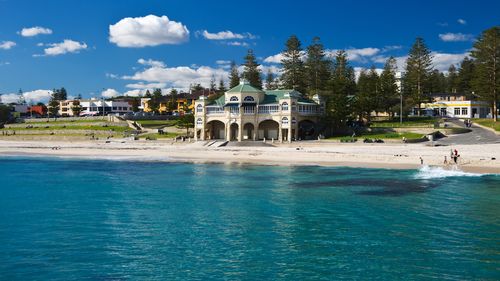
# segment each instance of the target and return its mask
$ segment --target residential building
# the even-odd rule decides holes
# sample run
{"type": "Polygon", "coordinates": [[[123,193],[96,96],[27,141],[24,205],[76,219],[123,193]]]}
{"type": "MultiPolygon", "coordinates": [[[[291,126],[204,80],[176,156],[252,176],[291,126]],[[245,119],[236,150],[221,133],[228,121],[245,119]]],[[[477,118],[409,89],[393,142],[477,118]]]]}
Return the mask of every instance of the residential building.
{"type": "MultiPolygon", "coordinates": [[[[467,99],[466,95],[453,93],[440,93],[431,95],[432,102],[428,103],[421,103],[421,110],[425,116],[440,116],[462,118],[491,118],[490,108],[488,103],[486,102],[467,99]]],[[[419,109],[415,108],[413,114],[413,115],[417,115],[419,109]]]]}
{"type": "Polygon", "coordinates": [[[296,90],[279,90],[265,91],[254,88],[244,80],[239,85],[229,90],[218,99],[210,100],[202,95],[195,103],[195,140],[222,139],[229,141],[262,140],[290,141],[301,139],[310,139],[317,136],[317,125],[320,116],[324,110],[324,105],[316,95],[313,99],[306,98],[296,90]]]}
{"type": "MultiPolygon", "coordinates": [[[[182,92],[178,94],[172,108],[171,101],[172,103],[171,96],[162,96],[159,100],[159,105],[158,112],[161,114],[184,114],[186,110],[192,112],[194,108],[194,102],[201,96],[208,96],[212,93],[207,89],[198,91],[194,91],[190,93],[186,93],[182,92]]],[[[139,108],[146,112],[151,112],[150,102],[151,98],[141,98],[140,104],[141,104],[139,108]]]]}
{"type": "Polygon", "coordinates": [[[129,101],[111,100],[106,100],[91,99],[87,100],[68,100],[60,101],[59,108],[59,115],[68,117],[75,116],[72,109],[77,103],[82,107],[81,110],[80,116],[86,116],[103,115],[104,111],[104,115],[115,114],[123,114],[127,113],[132,112],[132,107],[129,101]]]}

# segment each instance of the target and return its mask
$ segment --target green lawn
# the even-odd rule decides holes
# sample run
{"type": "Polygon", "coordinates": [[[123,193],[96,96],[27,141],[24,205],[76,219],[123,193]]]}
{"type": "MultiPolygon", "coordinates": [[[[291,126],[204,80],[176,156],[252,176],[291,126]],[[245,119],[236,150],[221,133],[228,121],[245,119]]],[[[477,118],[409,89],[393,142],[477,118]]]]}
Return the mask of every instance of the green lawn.
{"type": "Polygon", "coordinates": [[[130,130],[130,127],[120,126],[113,126],[91,125],[68,125],[64,126],[49,126],[48,127],[42,126],[35,126],[32,128],[21,127],[7,128],[0,129],[0,131],[30,131],[28,130],[37,131],[47,131],[70,130],[88,130],[103,131],[107,131],[124,132],[130,130]]]}
{"type": "MultiPolygon", "coordinates": [[[[409,140],[412,139],[419,139],[423,137],[423,134],[421,134],[410,132],[404,132],[400,133],[396,132],[388,132],[384,133],[376,132],[372,133],[368,132],[361,134],[357,134],[354,138],[359,139],[363,139],[367,138],[372,139],[401,139],[404,137],[409,140]]],[[[340,140],[344,139],[346,140],[348,139],[352,139],[352,137],[350,136],[338,136],[334,137],[327,138],[329,139],[340,140]]]]}
{"type": "Polygon", "coordinates": [[[157,129],[170,126],[174,126],[177,124],[177,120],[138,120],[140,121],[135,121],[145,128],[148,128],[157,129]]]}
{"type": "Polygon", "coordinates": [[[92,123],[107,122],[107,118],[106,118],[102,120],[81,119],[75,120],[71,120],[57,119],[55,122],[53,118],[52,119],[51,117],[49,122],[43,121],[25,122],[22,124],[31,125],[41,125],[53,123],[92,123]]]}
{"type": "Polygon", "coordinates": [[[492,128],[496,131],[500,131],[500,121],[498,122],[494,122],[493,119],[473,119],[472,121],[473,123],[477,123],[483,126],[490,127],[488,128],[492,128]]]}
{"type": "Polygon", "coordinates": [[[178,134],[174,133],[168,133],[160,135],[161,134],[155,133],[149,133],[151,134],[147,134],[141,135],[139,137],[140,139],[144,139],[148,138],[153,139],[159,139],[174,138],[178,136],[178,134]]]}
{"type": "Polygon", "coordinates": [[[390,120],[374,121],[371,123],[371,127],[376,127],[374,128],[381,127],[395,128],[408,127],[421,127],[426,128],[433,127],[435,123],[440,121],[440,118],[426,117],[409,117],[403,119],[403,123],[400,123],[399,118],[394,118],[390,120]]]}

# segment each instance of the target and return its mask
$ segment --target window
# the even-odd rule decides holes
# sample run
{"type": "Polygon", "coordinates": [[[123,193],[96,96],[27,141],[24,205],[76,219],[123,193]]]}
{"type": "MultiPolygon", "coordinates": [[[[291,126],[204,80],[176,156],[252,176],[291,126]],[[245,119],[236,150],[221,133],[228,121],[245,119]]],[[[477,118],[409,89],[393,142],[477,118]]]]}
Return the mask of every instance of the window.
{"type": "Polygon", "coordinates": [[[243,113],[246,114],[254,114],[255,112],[255,106],[246,106],[242,108],[244,109],[243,113]]]}
{"type": "Polygon", "coordinates": [[[198,124],[196,125],[202,125],[203,121],[201,118],[198,118],[196,123],[198,124]]]}
{"type": "Polygon", "coordinates": [[[255,101],[253,97],[251,96],[246,96],[244,99],[244,101],[249,102],[254,102],[255,101]]]}
{"type": "Polygon", "coordinates": [[[460,115],[460,108],[454,108],[454,115],[460,115]]]}
{"type": "Polygon", "coordinates": [[[296,124],[297,122],[296,118],[294,117],[292,117],[292,124],[296,124]]]}
{"type": "Polygon", "coordinates": [[[198,104],[197,107],[196,111],[198,112],[202,112],[203,111],[203,107],[202,104],[198,104]]]}
{"type": "Polygon", "coordinates": [[[239,114],[239,107],[237,106],[231,106],[230,109],[230,113],[233,114],[239,114]]]}
{"type": "Polygon", "coordinates": [[[284,111],[288,111],[289,109],[288,103],[287,102],[283,102],[282,105],[282,110],[284,111]]]}
{"type": "Polygon", "coordinates": [[[464,107],[461,109],[462,116],[463,115],[468,115],[468,108],[464,107]]]}
{"type": "MultiPolygon", "coordinates": [[[[114,105],[113,110],[117,110],[117,107],[115,106],[114,105]]],[[[121,106],[120,109],[121,111],[121,106]]]]}
{"type": "Polygon", "coordinates": [[[230,101],[238,101],[238,97],[234,96],[233,95],[230,99],[230,101]]]}
{"type": "Polygon", "coordinates": [[[289,121],[287,117],[283,117],[282,120],[282,124],[284,125],[288,125],[289,121]]]}

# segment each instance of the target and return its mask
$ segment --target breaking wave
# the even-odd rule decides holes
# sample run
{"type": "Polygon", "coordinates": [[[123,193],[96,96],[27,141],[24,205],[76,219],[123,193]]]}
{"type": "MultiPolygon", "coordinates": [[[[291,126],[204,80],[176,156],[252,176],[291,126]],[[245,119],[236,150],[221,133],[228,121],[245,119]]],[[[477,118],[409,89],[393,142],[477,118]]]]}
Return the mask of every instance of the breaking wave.
{"type": "Polygon", "coordinates": [[[434,167],[425,165],[418,170],[417,174],[415,174],[414,178],[419,179],[432,179],[452,177],[480,177],[486,174],[465,172],[459,169],[458,167],[454,166],[447,169],[440,167],[434,167]]]}

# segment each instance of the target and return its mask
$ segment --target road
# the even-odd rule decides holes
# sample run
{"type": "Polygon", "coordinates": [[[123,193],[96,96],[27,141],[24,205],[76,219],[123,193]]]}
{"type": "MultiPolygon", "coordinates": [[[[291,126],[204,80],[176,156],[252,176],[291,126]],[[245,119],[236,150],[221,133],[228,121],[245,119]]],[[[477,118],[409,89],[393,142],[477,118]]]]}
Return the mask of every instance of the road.
{"type": "MultiPolygon", "coordinates": [[[[444,145],[450,145],[473,144],[481,144],[496,143],[500,143],[500,136],[491,131],[477,126],[473,124],[472,128],[470,128],[473,132],[467,133],[454,135],[446,137],[434,142],[435,144],[444,145]]],[[[449,120],[447,121],[465,129],[463,122],[457,119],[449,120]]]]}

